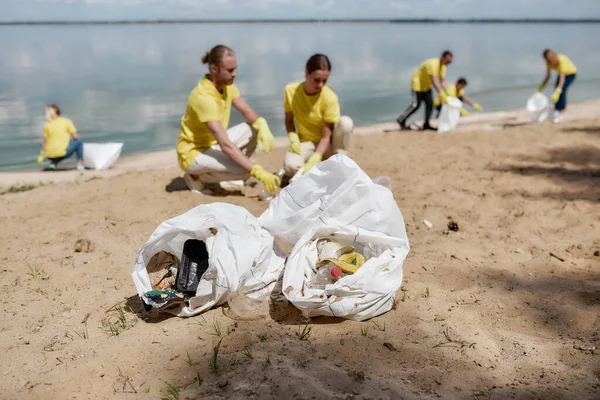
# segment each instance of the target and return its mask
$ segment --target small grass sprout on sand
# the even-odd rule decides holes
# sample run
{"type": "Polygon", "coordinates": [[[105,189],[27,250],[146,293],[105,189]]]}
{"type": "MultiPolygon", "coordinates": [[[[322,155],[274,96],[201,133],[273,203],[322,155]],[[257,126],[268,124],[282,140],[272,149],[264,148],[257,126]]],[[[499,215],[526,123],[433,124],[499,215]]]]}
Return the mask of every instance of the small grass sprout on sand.
{"type": "Polygon", "coordinates": [[[241,353],[249,359],[253,359],[253,357],[252,350],[250,345],[247,345],[241,353]]]}
{"type": "Polygon", "coordinates": [[[180,394],[181,388],[178,387],[169,382],[163,381],[165,383],[167,395],[162,399],[165,400],[179,400],[180,398],[180,394]]]}
{"type": "Polygon", "coordinates": [[[300,326],[298,332],[296,333],[299,339],[302,340],[307,340],[310,335],[312,329],[307,323],[304,327],[300,326]]]}
{"type": "MultiPolygon", "coordinates": [[[[120,304],[118,309],[112,313],[102,320],[102,326],[105,331],[111,336],[117,336],[127,330],[132,328],[137,322],[137,318],[133,311],[128,306],[124,306],[120,304]]],[[[118,306],[114,306],[109,311],[113,310],[118,306]]]]}
{"type": "Polygon", "coordinates": [[[260,342],[264,342],[266,341],[266,337],[263,335],[257,335],[258,339],[259,337],[260,342]]]}
{"type": "Polygon", "coordinates": [[[426,287],[425,293],[425,297],[428,298],[430,297],[430,291],[429,287],[426,287]]]}
{"type": "Polygon", "coordinates": [[[213,372],[217,375],[219,375],[220,369],[220,367],[218,361],[218,357],[221,344],[223,339],[220,339],[217,343],[213,348],[213,359],[212,366],[213,372]]]}
{"type": "Polygon", "coordinates": [[[193,362],[193,361],[189,352],[189,351],[186,350],[186,351],[188,366],[191,367],[200,363],[198,362],[193,362]]]}
{"type": "Polygon", "coordinates": [[[218,337],[221,337],[222,335],[222,334],[219,322],[215,319],[213,322],[213,327],[214,333],[212,334],[218,337]]]}
{"type": "Polygon", "coordinates": [[[45,280],[49,279],[49,277],[45,270],[44,270],[40,264],[33,264],[27,261],[27,260],[23,260],[28,268],[29,272],[28,274],[35,280],[45,280]]]}
{"type": "Polygon", "coordinates": [[[271,365],[271,359],[269,354],[268,353],[265,357],[265,362],[267,365],[271,365]]]}
{"type": "Polygon", "coordinates": [[[362,325],[361,328],[361,336],[366,337],[368,336],[368,326],[366,325],[362,325]]]}
{"type": "Polygon", "coordinates": [[[385,332],[386,330],[386,325],[385,320],[381,323],[375,320],[372,320],[373,323],[375,327],[378,331],[385,332]]]}

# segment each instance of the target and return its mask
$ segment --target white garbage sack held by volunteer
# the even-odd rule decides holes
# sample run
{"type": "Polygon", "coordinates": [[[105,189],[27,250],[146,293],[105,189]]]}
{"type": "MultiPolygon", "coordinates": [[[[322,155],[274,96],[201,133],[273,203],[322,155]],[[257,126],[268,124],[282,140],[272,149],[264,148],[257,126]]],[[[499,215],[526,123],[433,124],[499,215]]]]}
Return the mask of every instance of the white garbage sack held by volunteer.
{"type": "Polygon", "coordinates": [[[538,92],[529,98],[526,105],[526,109],[531,113],[531,118],[533,123],[540,123],[548,119],[552,112],[553,108],[547,96],[542,93],[538,92]]]}
{"type": "Polygon", "coordinates": [[[409,251],[409,244],[402,215],[389,189],[374,183],[348,156],[336,155],[312,168],[309,173],[299,178],[283,190],[260,218],[261,225],[275,236],[295,246],[287,260],[283,278],[282,294],[308,317],[319,316],[333,316],[362,321],[389,311],[392,307],[394,295],[402,284],[402,265],[409,251]]]}
{"type": "Polygon", "coordinates": [[[458,123],[460,119],[461,115],[460,111],[463,106],[462,101],[457,98],[453,97],[448,97],[447,102],[442,104],[442,108],[438,120],[438,127],[437,132],[440,133],[448,132],[454,129],[458,123]]]}
{"type": "Polygon", "coordinates": [[[85,142],[83,148],[83,163],[86,168],[99,170],[111,168],[118,159],[122,150],[123,143],[89,143],[85,142]]]}
{"type": "Polygon", "coordinates": [[[207,205],[201,205],[179,216],[163,222],[153,233],[147,242],[142,245],[135,260],[132,276],[140,297],[148,305],[181,316],[192,316],[229,301],[232,312],[243,317],[254,317],[261,307],[266,310],[269,295],[284,266],[284,259],[272,236],[260,226],[258,219],[241,207],[220,202],[207,205]]]}

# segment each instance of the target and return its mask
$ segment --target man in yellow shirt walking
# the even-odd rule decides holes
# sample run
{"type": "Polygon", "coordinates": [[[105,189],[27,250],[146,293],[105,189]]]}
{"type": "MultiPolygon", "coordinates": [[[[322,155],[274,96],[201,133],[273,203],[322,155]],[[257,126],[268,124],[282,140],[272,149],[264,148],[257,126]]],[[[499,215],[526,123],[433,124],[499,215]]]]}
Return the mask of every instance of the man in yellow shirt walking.
{"type": "Polygon", "coordinates": [[[209,73],[202,79],[191,93],[185,113],[182,119],[180,134],[176,148],[180,167],[185,171],[184,178],[188,187],[193,191],[207,194],[211,193],[209,185],[217,185],[221,182],[247,179],[251,174],[263,183],[267,192],[273,192],[281,183],[279,177],[267,171],[249,158],[255,150],[258,143],[259,148],[267,153],[273,149],[274,139],[266,120],[258,115],[244,100],[234,82],[237,72],[237,61],[234,51],[224,45],[217,45],[203,56],[202,62],[209,65],[209,73]],[[228,129],[232,106],[248,121],[228,129]]]}
{"type": "Polygon", "coordinates": [[[556,123],[560,122],[567,104],[567,90],[573,82],[575,80],[577,69],[573,62],[566,56],[562,54],[558,54],[549,48],[543,51],[543,57],[546,62],[546,75],[543,82],[538,88],[538,92],[542,92],[550,78],[551,74],[551,70],[555,70],[558,74],[554,92],[551,97],[552,102],[555,104],[555,112],[553,118],[554,122],[556,123]]]}
{"type": "Polygon", "coordinates": [[[431,58],[422,63],[412,76],[411,85],[411,91],[412,101],[410,105],[400,117],[398,117],[397,121],[401,129],[407,129],[406,122],[410,116],[416,112],[420,106],[422,102],[425,102],[425,119],[423,127],[424,130],[433,130],[429,123],[430,118],[433,110],[433,97],[431,87],[433,86],[445,103],[447,100],[447,95],[445,91],[448,86],[445,79],[447,65],[451,64],[453,58],[453,54],[447,50],[442,53],[441,58],[431,58]]]}

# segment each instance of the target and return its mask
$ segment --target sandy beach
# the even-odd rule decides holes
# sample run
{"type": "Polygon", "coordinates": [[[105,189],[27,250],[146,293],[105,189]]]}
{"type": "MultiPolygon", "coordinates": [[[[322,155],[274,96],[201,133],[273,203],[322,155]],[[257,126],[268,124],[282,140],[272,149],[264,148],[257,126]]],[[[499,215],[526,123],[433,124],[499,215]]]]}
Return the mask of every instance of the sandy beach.
{"type": "MultiPolygon", "coordinates": [[[[361,323],[327,318],[304,319],[294,307],[277,304],[266,319],[238,320],[230,318],[225,308],[213,309],[196,318],[182,319],[143,311],[130,276],[136,251],[160,223],[197,205],[217,201],[241,205],[258,217],[268,205],[259,199],[260,185],[251,185],[225,196],[200,196],[185,189],[174,151],[142,154],[121,159],[115,168],[107,171],[22,172],[0,173],[0,192],[13,191],[0,196],[3,316],[0,326],[0,365],[2,398],[127,399],[131,398],[338,399],[596,399],[600,397],[600,100],[571,105],[564,124],[528,124],[528,114],[521,111],[474,115],[464,119],[454,133],[397,132],[394,124],[358,128],[350,155],[371,177],[390,176],[394,195],[405,219],[412,249],[404,265],[405,279],[393,310],[371,321],[361,323]],[[107,321],[119,321],[118,309],[127,310],[120,317],[128,329],[111,336],[107,321]],[[309,324],[309,337],[301,341],[297,333],[309,324]],[[450,220],[458,224],[458,231],[448,230],[450,220]],[[214,346],[223,339],[215,361],[214,346]]],[[[269,155],[258,154],[253,158],[272,171],[279,169],[286,141],[269,155]]]]}

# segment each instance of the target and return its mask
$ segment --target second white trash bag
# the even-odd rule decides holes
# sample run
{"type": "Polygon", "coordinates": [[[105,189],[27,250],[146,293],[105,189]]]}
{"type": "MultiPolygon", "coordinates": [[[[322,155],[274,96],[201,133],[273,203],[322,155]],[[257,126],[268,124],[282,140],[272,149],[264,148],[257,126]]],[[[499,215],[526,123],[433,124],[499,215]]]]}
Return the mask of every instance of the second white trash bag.
{"type": "MultiPolygon", "coordinates": [[[[207,205],[201,205],[181,215],[164,222],[155,230],[147,242],[142,245],[135,260],[132,276],[139,295],[146,304],[153,305],[151,300],[143,295],[153,289],[146,268],[153,256],[163,251],[181,258],[185,241],[189,239],[197,239],[205,242],[209,257],[208,268],[201,278],[195,295],[185,304],[165,310],[179,316],[192,316],[218,305],[235,299],[236,305],[266,301],[284,266],[284,259],[272,236],[261,227],[257,219],[242,207],[223,203],[215,203],[207,205]]],[[[232,310],[237,313],[240,308],[232,306],[232,310]]],[[[247,306],[241,312],[247,311],[247,306]]]]}
{"type": "Polygon", "coordinates": [[[390,190],[374,183],[349,157],[336,155],[312,168],[310,172],[285,188],[260,218],[261,225],[271,233],[295,247],[287,260],[284,273],[282,291],[286,298],[309,317],[321,315],[341,317],[360,321],[375,317],[391,309],[394,295],[402,284],[402,265],[409,251],[409,244],[402,215],[390,190]],[[310,288],[308,283],[314,278],[317,259],[317,239],[333,236],[335,240],[353,246],[364,254],[368,261],[355,273],[344,277],[324,289],[310,288]]]}
{"type": "Polygon", "coordinates": [[[453,97],[449,97],[447,104],[442,104],[442,108],[438,120],[438,127],[437,132],[440,133],[448,132],[454,129],[461,117],[460,110],[464,104],[457,98],[453,97]]]}
{"type": "Polygon", "coordinates": [[[123,143],[84,143],[83,148],[83,163],[86,168],[98,170],[107,169],[113,166],[120,156],[123,145],[123,143]]]}
{"type": "Polygon", "coordinates": [[[549,101],[548,97],[542,93],[536,93],[529,98],[526,105],[526,109],[531,113],[531,118],[533,123],[539,123],[543,122],[548,119],[552,112],[553,108],[549,101]]]}

